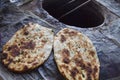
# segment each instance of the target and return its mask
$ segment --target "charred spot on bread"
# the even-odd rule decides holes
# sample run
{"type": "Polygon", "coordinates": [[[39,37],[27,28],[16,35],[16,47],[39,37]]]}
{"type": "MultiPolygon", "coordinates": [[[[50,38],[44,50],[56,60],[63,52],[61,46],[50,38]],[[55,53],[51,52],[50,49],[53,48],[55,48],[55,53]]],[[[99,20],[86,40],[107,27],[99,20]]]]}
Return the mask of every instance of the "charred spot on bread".
{"type": "Polygon", "coordinates": [[[64,63],[69,64],[70,60],[69,58],[65,57],[63,60],[64,63]]]}
{"type": "Polygon", "coordinates": [[[45,44],[47,41],[48,40],[42,40],[41,42],[45,44]]]}
{"type": "Polygon", "coordinates": [[[80,69],[85,69],[86,66],[83,60],[81,58],[80,61],[77,57],[75,60],[75,64],[80,67],[82,68],[80,69]]]}
{"type": "Polygon", "coordinates": [[[98,72],[98,67],[96,65],[93,70],[93,77],[95,77],[98,72]]]}
{"type": "Polygon", "coordinates": [[[31,40],[32,41],[26,42],[22,42],[22,44],[21,48],[24,49],[32,49],[33,50],[34,49],[36,44],[31,40]]]}
{"type": "Polygon", "coordinates": [[[76,36],[78,32],[74,31],[70,31],[69,29],[64,29],[64,34],[68,34],[70,36],[76,36]]]}
{"type": "Polygon", "coordinates": [[[2,53],[1,58],[2,59],[6,59],[8,55],[7,53],[2,53]]]}
{"type": "Polygon", "coordinates": [[[68,34],[69,33],[69,29],[65,28],[67,29],[62,30],[64,31],[64,34],[68,34]]]}
{"type": "Polygon", "coordinates": [[[29,33],[30,32],[26,31],[25,30],[24,35],[28,35],[29,33]]]}
{"type": "Polygon", "coordinates": [[[72,36],[76,36],[77,34],[77,32],[73,31],[69,32],[69,35],[72,36]]]}
{"type": "Polygon", "coordinates": [[[17,45],[12,45],[11,48],[11,55],[14,57],[19,55],[20,54],[20,50],[17,45]]]}
{"type": "Polygon", "coordinates": [[[89,53],[93,58],[95,54],[95,52],[91,50],[90,50],[89,53]]]}
{"type": "Polygon", "coordinates": [[[71,55],[70,54],[68,49],[63,49],[62,52],[63,57],[67,57],[71,55]]]}
{"type": "Polygon", "coordinates": [[[74,79],[75,77],[79,72],[77,68],[73,68],[71,71],[71,75],[74,79]]]}
{"type": "Polygon", "coordinates": [[[62,43],[66,41],[66,39],[64,35],[61,35],[61,41],[62,43]]]}
{"type": "Polygon", "coordinates": [[[28,68],[25,64],[24,69],[24,70],[28,70],[28,68]]]}

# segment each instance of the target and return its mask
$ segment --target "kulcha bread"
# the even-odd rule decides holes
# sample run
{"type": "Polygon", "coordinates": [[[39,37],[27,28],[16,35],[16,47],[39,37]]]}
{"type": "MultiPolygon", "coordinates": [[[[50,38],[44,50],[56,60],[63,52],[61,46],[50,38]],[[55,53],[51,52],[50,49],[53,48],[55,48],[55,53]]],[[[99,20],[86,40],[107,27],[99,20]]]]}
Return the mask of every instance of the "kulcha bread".
{"type": "Polygon", "coordinates": [[[99,80],[99,69],[100,65],[95,48],[92,43],[90,39],[88,37],[81,33],[75,30],[67,28],[65,28],[63,29],[57,33],[57,34],[54,39],[54,57],[59,70],[62,75],[68,80],[99,80]]]}
{"type": "Polygon", "coordinates": [[[54,33],[53,33],[52,29],[47,28],[35,23],[30,23],[26,25],[22,28],[23,29],[18,30],[12,37],[3,47],[3,54],[2,52],[3,57],[2,61],[4,65],[8,67],[8,69],[9,69],[16,72],[23,72],[34,69],[35,68],[39,66],[44,63],[44,62],[49,56],[51,52],[53,44],[54,33]]]}

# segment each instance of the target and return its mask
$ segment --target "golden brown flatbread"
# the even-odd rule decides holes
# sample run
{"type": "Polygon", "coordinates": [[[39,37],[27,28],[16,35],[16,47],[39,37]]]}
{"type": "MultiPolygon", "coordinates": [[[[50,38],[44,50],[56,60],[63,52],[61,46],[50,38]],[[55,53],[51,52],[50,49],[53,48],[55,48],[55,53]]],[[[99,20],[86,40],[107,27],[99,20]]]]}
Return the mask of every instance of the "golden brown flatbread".
{"type": "Polygon", "coordinates": [[[59,70],[64,77],[68,80],[99,80],[99,69],[100,65],[95,48],[92,43],[90,39],[88,37],[81,33],[77,31],[72,29],[65,28],[63,29],[57,33],[56,37],[54,39],[54,57],[59,70]]]}
{"type": "Polygon", "coordinates": [[[33,69],[39,66],[44,63],[44,62],[49,56],[51,52],[52,48],[54,35],[52,31],[52,29],[47,28],[35,23],[30,23],[26,25],[22,28],[23,29],[18,30],[12,37],[3,47],[3,54],[2,52],[3,57],[2,61],[4,65],[8,67],[8,69],[9,69],[16,72],[25,72],[25,71],[33,69]]]}

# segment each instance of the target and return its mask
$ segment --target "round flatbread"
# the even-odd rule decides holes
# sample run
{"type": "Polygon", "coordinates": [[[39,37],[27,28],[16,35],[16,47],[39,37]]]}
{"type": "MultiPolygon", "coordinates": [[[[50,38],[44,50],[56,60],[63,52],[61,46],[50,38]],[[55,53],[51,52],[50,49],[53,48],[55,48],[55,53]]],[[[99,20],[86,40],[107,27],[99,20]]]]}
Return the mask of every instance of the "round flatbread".
{"type": "Polygon", "coordinates": [[[3,57],[2,61],[4,65],[8,67],[11,70],[17,72],[25,72],[25,71],[33,69],[41,65],[49,56],[51,52],[52,48],[54,35],[52,29],[47,28],[35,23],[30,23],[26,25],[22,28],[23,29],[18,30],[12,37],[3,47],[3,54],[2,52],[3,57]]]}
{"type": "Polygon", "coordinates": [[[99,80],[99,69],[100,65],[96,52],[95,48],[89,38],[83,34],[77,31],[72,29],[65,28],[63,29],[59,32],[57,34],[55,38],[54,39],[54,57],[59,70],[62,75],[68,80],[99,80]]]}

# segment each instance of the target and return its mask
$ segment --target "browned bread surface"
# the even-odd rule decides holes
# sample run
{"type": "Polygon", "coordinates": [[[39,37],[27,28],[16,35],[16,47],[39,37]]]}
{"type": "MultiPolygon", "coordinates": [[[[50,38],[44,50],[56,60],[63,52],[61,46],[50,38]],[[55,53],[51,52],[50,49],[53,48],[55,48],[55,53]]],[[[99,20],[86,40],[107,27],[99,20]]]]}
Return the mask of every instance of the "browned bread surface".
{"type": "Polygon", "coordinates": [[[22,28],[23,29],[18,30],[12,37],[3,47],[3,54],[2,52],[3,57],[2,61],[4,65],[8,67],[8,69],[9,69],[16,72],[25,72],[25,71],[33,69],[41,65],[49,56],[51,52],[53,43],[53,39],[54,35],[52,31],[52,29],[47,28],[35,23],[30,23],[26,25],[22,28]]]}
{"type": "Polygon", "coordinates": [[[99,67],[100,65],[95,48],[92,43],[90,39],[88,37],[81,33],[77,31],[72,29],[65,28],[63,29],[57,33],[56,37],[54,39],[54,57],[57,64],[59,70],[64,77],[69,80],[99,80],[99,67]]]}

